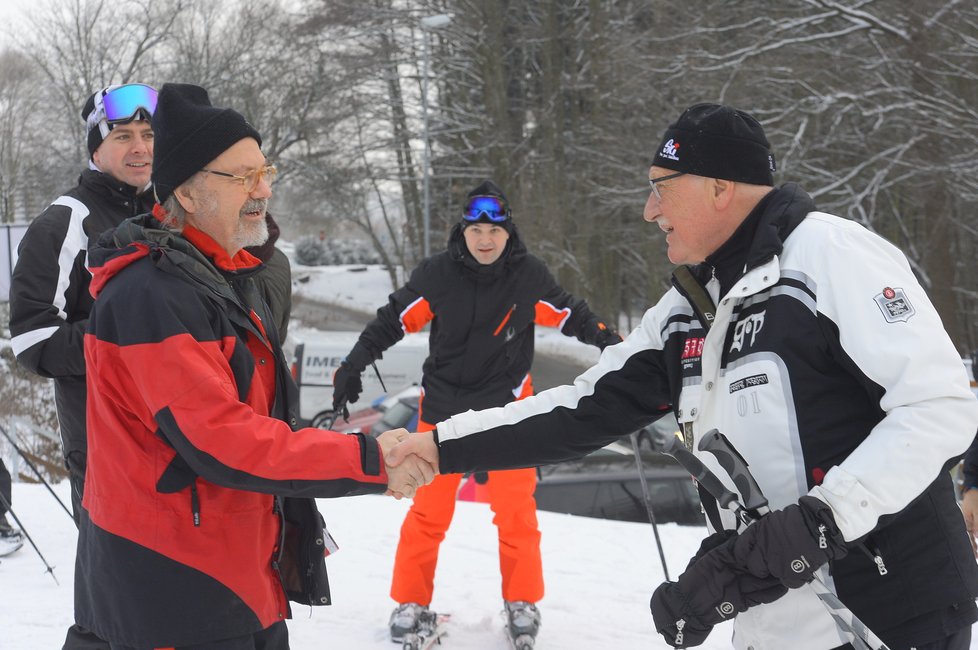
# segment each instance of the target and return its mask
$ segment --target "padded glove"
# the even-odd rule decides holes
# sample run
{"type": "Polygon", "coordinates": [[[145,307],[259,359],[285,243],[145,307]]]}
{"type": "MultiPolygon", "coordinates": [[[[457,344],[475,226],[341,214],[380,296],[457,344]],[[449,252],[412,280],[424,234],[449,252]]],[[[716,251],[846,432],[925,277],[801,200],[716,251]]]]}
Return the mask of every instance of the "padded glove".
{"type": "Polygon", "coordinates": [[[811,581],[817,569],[830,560],[844,557],[848,550],[842,535],[835,523],[830,507],[818,498],[804,495],[798,502],[764,516],[749,526],[735,541],[733,550],[735,561],[739,569],[759,578],[773,577],[789,588],[797,588],[811,581]]]}
{"type": "Polygon", "coordinates": [[[361,372],[353,369],[349,362],[344,360],[337,369],[334,374],[333,379],[334,390],[333,397],[333,406],[334,412],[345,407],[346,403],[354,403],[358,400],[363,388],[361,372]]]}
{"type": "Polygon", "coordinates": [[[611,345],[614,345],[623,341],[622,337],[616,332],[608,327],[603,323],[599,321],[597,335],[596,335],[594,344],[602,350],[611,345]]]}
{"type": "Polygon", "coordinates": [[[658,587],[651,598],[650,605],[656,629],[670,646],[677,648],[693,647],[703,643],[716,624],[729,619],[755,605],[773,602],[786,594],[787,588],[775,577],[760,578],[739,571],[734,558],[733,548],[738,538],[732,531],[722,531],[707,538],[677,582],[666,582],[658,587]]]}

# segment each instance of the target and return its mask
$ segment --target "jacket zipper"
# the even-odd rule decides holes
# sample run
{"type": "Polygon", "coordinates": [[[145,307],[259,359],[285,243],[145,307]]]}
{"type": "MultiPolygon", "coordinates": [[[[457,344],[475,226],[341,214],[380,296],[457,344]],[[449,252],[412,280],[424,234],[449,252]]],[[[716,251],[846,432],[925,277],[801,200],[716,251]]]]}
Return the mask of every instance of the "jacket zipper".
{"type": "MultiPolygon", "coordinates": [[[[286,603],[285,607],[288,607],[287,600],[288,602],[287,590],[284,578],[281,571],[281,560],[284,555],[284,551],[286,531],[286,521],[284,515],[284,511],[279,496],[273,496],[273,514],[278,515],[280,522],[280,532],[277,553],[272,557],[271,565],[277,576],[282,590],[282,595],[286,603]]],[[[280,612],[280,616],[285,616],[285,612],[280,612]]]]}
{"type": "Polygon", "coordinates": [[[501,322],[494,332],[492,336],[498,336],[507,323],[509,322],[510,318],[517,306],[515,303],[513,305],[506,314],[501,322]]]}
{"type": "Polygon", "coordinates": [[[884,576],[888,574],[888,570],[886,567],[880,551],[875,545],[871,545],[868,539],[859,545],[860,549],[875,563],[880,576],[884,576]]]}
{"type": "Polygon", "coordinates": [[[195,528],[200,526],[200,505],[199,496],[196,484],[196,479],[190,484],[191,500],[191,507],[194,524],[195,528]]]}

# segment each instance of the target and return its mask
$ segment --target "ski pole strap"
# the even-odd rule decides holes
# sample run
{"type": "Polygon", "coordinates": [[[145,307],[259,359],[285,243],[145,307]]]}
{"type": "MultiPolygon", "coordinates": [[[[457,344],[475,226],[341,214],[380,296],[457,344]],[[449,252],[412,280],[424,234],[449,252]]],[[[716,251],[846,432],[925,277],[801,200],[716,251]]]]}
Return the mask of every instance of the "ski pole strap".
{"type": "Polygon", "coordinates": [[[705,288],[696,278],[689,265],[682,265],[673,270],[673,284],[687,299],[700,321],[704,329],[709,330],[715,320],[716,307],[711,297],[705,288]]]}

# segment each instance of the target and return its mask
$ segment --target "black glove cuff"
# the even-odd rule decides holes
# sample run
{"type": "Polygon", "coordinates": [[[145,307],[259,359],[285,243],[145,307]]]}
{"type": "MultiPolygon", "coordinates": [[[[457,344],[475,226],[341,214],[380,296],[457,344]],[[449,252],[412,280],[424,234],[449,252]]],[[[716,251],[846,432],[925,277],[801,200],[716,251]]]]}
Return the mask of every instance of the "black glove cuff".
{"type": "Polygon", "coordinates": [[[650,600],[650,607],[656,629],[669,646],[676,648],[694,647],[703,643],[711,632],[713,626],[703,622],[691,614],[689,600],[677,583],[667,582],[657,587],[650,600]]]}
{"type": "Polygon", "coordinates": [[[844,557],[848,552],[848,547],[843,536],[836,523],[831,509],[826,503],[815,497],[809,496],[803,496],[799,501],[799,506],[806,525],[813,536],[817,541],[820,549],[824,551],[828,559],[835,560],[844,557]]]}
{"type": "Polygon", "coordinates": [[[374,360],[373,356],[359,341],[353,348],[341,364],[345,364],[353,371],[361,375],[374,360]]]}

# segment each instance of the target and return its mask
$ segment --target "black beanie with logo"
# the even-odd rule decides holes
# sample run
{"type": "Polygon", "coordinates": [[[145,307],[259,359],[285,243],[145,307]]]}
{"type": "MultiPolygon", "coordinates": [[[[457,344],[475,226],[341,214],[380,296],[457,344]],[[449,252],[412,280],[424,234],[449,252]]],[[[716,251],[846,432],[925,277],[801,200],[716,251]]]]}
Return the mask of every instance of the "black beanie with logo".
{"type": "Polygon", "coordinates": [[[746,112],[725,105],[701,103],[686,109],[677,121],[668,127],[651,165],[700,176],[773,187],[773,173],[776,169],[775,159],[761,124],[746,112]]]}
{"type": "Polygon", "coordinates": [[[162,205],[175,189],[225,151],[244,138],[254,138],[260,146],[262,141],[260,134],[242,115],[232,109],[212,106],[205,88],[189,84],[165,83],[159,91],[157,106],[152,119],[154,135],[154,149],[152,179],[158,201],[162,205]]]}

